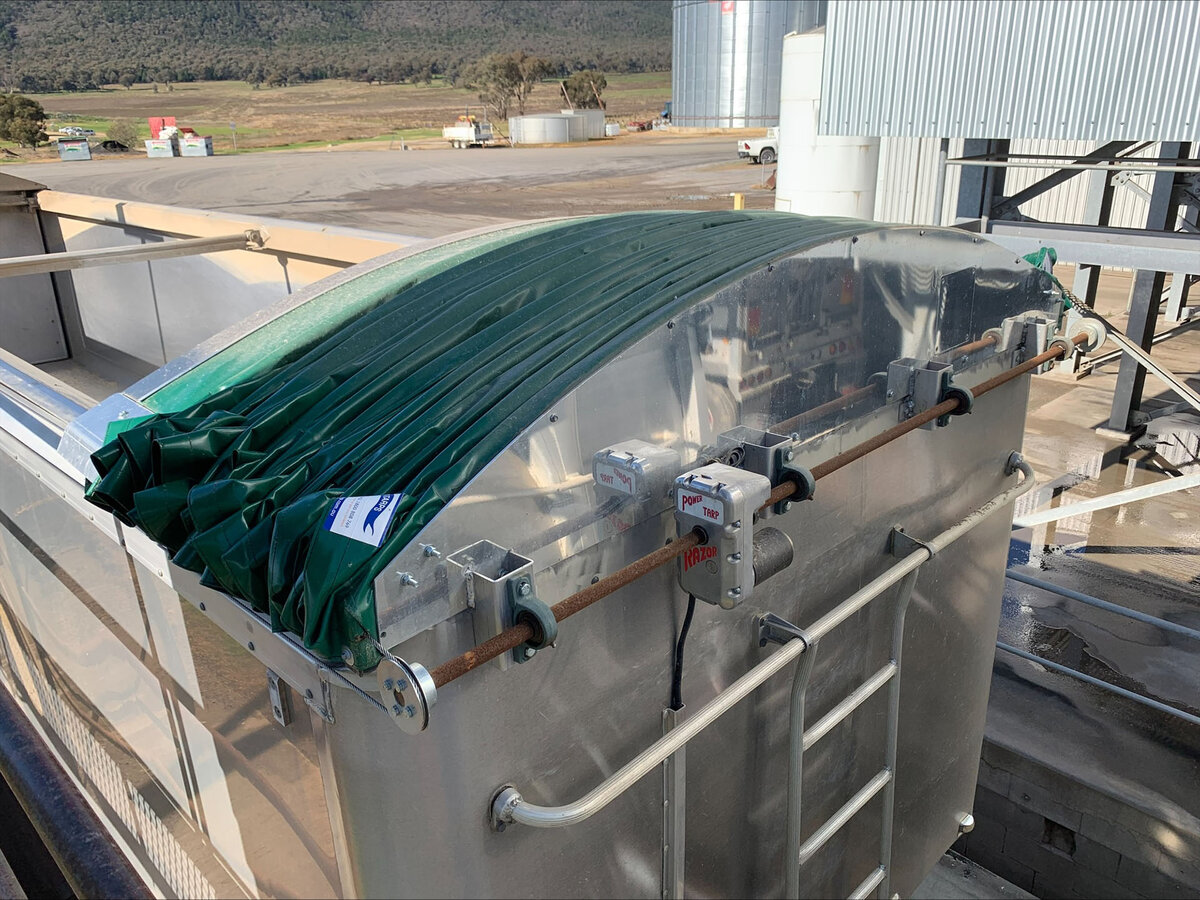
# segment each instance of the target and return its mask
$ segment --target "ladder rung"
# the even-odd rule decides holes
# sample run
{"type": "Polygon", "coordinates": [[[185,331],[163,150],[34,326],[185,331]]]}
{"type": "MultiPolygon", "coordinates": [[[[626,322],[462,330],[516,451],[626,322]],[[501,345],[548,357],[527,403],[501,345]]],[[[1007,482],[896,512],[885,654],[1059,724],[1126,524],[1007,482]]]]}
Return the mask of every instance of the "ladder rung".
{"type": "Polygon", "coordinates": [[[889,662],[879,670],[817,722],[811,729],[806,730],[803,739],[803,746],[806,751],[852,713],[859,706],[873,695],[897,673],[898,667],[895,662],[889,662]]]}
{"type": "Polygon", "coordinates": [[[849,896],[848,900],[865,900],[882,882],[885,876],[886,872],[885,868],[881,865],[876,867],[867,877],[849,896]]]}
{"type": "Polygon", "coordinates": [[[866,804],[888,784],[892,777],[892,772],[886,767],[868,782],[844,805],[818,828],[799,849],[799,861],[802,866],[866,804]]]}

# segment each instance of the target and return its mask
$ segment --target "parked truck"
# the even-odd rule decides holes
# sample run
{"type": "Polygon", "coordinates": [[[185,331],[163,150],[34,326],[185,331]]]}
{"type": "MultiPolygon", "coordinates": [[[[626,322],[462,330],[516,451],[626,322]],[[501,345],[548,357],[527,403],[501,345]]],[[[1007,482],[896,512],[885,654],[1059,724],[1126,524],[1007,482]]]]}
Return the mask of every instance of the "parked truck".
{"type": "Polygon", "coordinates": [[[767,128],[767,134],[764,138],[739,140],[737,144],[737,150],[739,158],[750,158],[753,163],[772,164],[777,160],[779,146],[778,127],[767,128]]]}
{"type": "Polygon", "coordinates": [[[443,138],[449,141],[452,147],[459,149],[470,147],[481,147],[490,145],[495,139],[491,123],[478,121],[474,115],[460,115],[455,124],[443,126],[443,138]]]}

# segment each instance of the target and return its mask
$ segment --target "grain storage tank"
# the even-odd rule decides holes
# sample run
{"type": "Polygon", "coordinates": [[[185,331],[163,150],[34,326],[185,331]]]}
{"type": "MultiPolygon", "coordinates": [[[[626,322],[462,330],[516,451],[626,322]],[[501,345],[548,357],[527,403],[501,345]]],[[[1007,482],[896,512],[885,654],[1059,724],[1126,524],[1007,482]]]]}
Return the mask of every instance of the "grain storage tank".
{"type": "Polygon", "coordinates": [[[779,125],[782,41],[786,33],[808,30],[824,22],[825,3],[817,0],[674,0],[673,16],[672,85],[672,125],[686,127],[763,127],[779,125]]]}
{"type": "Polygon", "coordinates": [[[587,121],[583,116],[572,113],[563,114],[548,113],[509,118],[509,130],[511,139],[514,144],[536,144],[577,142],[588,140],[587,121]]]}
{"type": "Polygon", "coordinates": [[[573,115],[582,117],[586,124],[586,139],[591,140],[605,137],[605,112],[601,109],[591,109],[581,108],[576,110],[564,109],[559,112],[564,115],[573,115]]]}

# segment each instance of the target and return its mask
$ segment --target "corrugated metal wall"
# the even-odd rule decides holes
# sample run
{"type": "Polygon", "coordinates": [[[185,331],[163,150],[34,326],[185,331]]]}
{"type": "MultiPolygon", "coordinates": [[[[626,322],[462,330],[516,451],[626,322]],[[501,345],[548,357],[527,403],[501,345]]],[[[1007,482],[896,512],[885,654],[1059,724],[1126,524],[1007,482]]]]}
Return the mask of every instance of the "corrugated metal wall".
{"type": "Polygon", "coordinates": [[[673,10],[672,96],[672,124],[684,127],[762,127],[778,125],[782,44],[785,33],[811,28],[823,21],[824,3],[813,0],[675,0],[673,10]]]}
{"type": "Polygon", "coordinates": [[[1200,4],[1194,0],[1037,0],[830,0],[828,11],[820,129],[827,134],[894,137],[1040,138],[1066,140],[1200,140],[1200,4]]]}
{"type": "MultiPolygon", "coordinates": [[[[939,140],[934,138],[892,138],[881,139],[875,214],[877,220],[897,223],[932,224],[934,219],[939,140]]],[[[1091,172],[1082,173],[1022,206],[1022,213],[1040,221],[1081,222],[1084,214],[1086,194],[1091,172]]],[[[1144,227],[1147,210],[1145,198],[1126,188],[1116,187],[1110,224],[1121,227],[1144,227]]],[[[1095,142],[1034,139],[1013,139],[1010,153],[1083,155],[1095,149],[1095,142]]],[[[1004,194],[1010,196],[1053,172],[1053,168],[1022,168],[1007,170],[1004,194]]],[[[957,203],[958,167],[949,166],[941,219],[943,224],[953,224],[957,203]]],[[[962,156],[963,139],[954,137],[949,144],[949,158],[962,156]]],[[[1149,190],[1152,174],[1138,174],[1131,179],[1143,189],[1149,190]]],[[[1133,156],[1154,157],[1159,153],[1159,145],[1153,144],[1133,156]]]]}

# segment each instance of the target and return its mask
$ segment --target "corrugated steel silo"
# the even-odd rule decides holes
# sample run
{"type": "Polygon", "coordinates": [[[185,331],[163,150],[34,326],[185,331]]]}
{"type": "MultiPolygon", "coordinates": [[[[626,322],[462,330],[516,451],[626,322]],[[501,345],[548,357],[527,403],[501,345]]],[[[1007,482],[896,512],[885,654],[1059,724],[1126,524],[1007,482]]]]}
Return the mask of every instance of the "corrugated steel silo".
{"type": "Polygon", "coordinates": [[[826,3],[822,0],[674,0],[673,15],[672,99],[672,125],[687,127],[762,127],[778,125],[783,36],[790,32],[807,30],[823,23],[826,3]]]}

